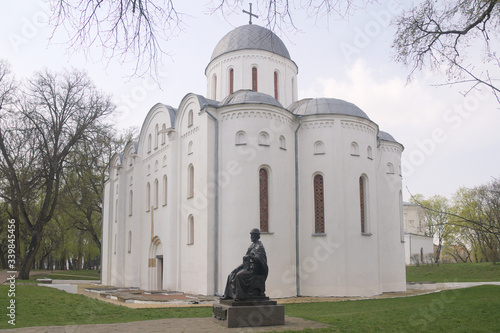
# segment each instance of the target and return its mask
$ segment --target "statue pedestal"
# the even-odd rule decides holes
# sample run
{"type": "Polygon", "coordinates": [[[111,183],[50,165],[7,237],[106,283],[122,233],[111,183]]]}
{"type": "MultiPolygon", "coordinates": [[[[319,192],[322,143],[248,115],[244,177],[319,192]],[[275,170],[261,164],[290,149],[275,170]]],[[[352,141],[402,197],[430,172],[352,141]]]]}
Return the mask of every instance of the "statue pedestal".
{"type": "Polygon", "coordinates": [[[258,298],[247,299],[236,301],[231,299],[227,300],[221,300],[217,303],[213,303],[213,320],[218,323],[228,328],[239,327],[252,327],[267,326],[284,325],[284,305],[277,305],[277,301],[272,301],[267,297],[260,297],[258,298]]]}

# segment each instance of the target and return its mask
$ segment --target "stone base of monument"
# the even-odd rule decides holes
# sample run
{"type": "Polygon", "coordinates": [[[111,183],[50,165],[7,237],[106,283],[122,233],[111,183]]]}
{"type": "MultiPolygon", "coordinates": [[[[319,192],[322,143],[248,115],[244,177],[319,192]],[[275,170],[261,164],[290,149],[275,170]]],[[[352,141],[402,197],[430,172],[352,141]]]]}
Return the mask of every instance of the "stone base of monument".
{"type": "Polygon", "coordinates": [[[221,300],[217,303],[213,303],[213,320],[218,323],[228,328],[239,327],[252,327],[267,326],[284,325],[285,321],[284,309],[284,305],[277,305],[277,301],[272,301],[267,297],[262,297],[258,298],[254,298],[241,300],[221,300]]]}

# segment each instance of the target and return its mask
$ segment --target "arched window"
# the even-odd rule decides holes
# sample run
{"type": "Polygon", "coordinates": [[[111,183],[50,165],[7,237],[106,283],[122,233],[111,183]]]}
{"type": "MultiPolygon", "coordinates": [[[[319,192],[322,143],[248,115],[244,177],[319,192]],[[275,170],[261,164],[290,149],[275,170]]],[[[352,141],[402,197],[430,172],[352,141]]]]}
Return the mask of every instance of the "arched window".
{"type": "Polygon", "coordinates": [[[215,101],[217,97],[217,77],[214,73],[213,78],[213,93],[212,97],[215,101]]]}
{"type": "Polygon", "coordinates": [[[166,124],[164,124],[162,125],[161,136],[161,143],[163,146],[166,142],[166,124]]]}
{"type": "Polygon", "coordinates": [[[252,67],[252,90],[254,91],[258,91],[257,80],[258,80],[257,71],[257,67],[252,67]]]}
{"type": "Polygon", "coordinates": [[[148,182],[146,186],[146,211],[150,211],[151,203],[151,202],[150,183],[148,182]]]}
{"type": "Polygon", "coordinates": [[[317,155],[325,154],[325,150],[324,143],[321,141],[316,141],[314,144],[314,154],[317,155]]]}
{"type": "Polygon", "coordinates": [[[366,184],[366,180],[364,176],[360,176],[359,179],[359,186],[360,208],[360,215],[361,229],[361,233],[367,233],[367,215],[366,184]]]}
{"type": "Polygon", "coordinates": [[[194,195],[194,167],[191,163],[188,167],[188,198],[192,198],[194,195]]]}
{"type": "Polygon", "coordinates": [[[133,213],[133,192],[134,191],[130,190],[129,195],[129,215],[130,217],[133,213]]]}
{"type": "Polygon", "coordinates": [[[235,141],[236,145],[245,145],[247,144],[246,133],[243,131],[238,131],[236,134],[236,136],[235,141]]]}
{"type": "Polygon", "coordinates": [[[403,206],[403,202],[402,193],[403,192],[399,191],[399,209],[400,235],[400,241],[403,242],[404,242],[404,219],[403,206]]]}
{"type": "Polygon", "coordinates": [[[151,151],[152,143],[152,136],[150,133],[148,136],[148,153],[152,152],[151,151]]]}
{"type": "Polygon", "coordinates": [[[114,216],[115,216],[114,220],[115,224],[118,220],[118,199],[116,199],[115,204],[115,212],[114,216]]]}
{"type": "Polygon", "coordinates": [[[368,159],[373,159],[372,149],[371,146],[368,146],[367,149],[367,155],[368,159]]]}
{"type": "Polygon", "coordinates": [[[168,191],[168,182],[167,177],[168,176],[164,175],[163,180],[163,192],[162,190],[163,196],[163,205],[167,205],[167,201],[168,195],[167,197],[168,191]]]}
{"type": "Polygon", "coordinates": [[[315,223],[314,227],[315,229],[315,233],[318,234],[325,233],[325,225],[324,202],[324,196],[323,179],[323,175],[317,174],[314,178],[314,201],[315,223]]]}
{"type": "Polygon", "coordinates": [[[132,233],[129,229],[128,238],[128,253],[131,253],[132,245],[132,233]]]}
{"type": "Polygon", "coordinates": [[[189,245],[193,245],[194,243],[194,219],[193,215],[189,215],[188,220],[187,237],[188,235],[187,244],[189,245]]]}
{"type": "Polygon", "coordinates": [[[157,123],[155,126],[154,146],[154,148],[157,149],[158,147],[158,142],[159,130],[159,126],[157,123]]]}
{"type": "Polygon", "coordinates": [[[188,113],[188,127],[194,126],[193,125],[193,110],[190,110],[188,113]]]}
{"type": "Polygon", "coordinates": [[[268,146],[270,145],[269,134],[267,132],[263,131],[259,133],[258,140],[258,144],[262,146],[268,146]]]}
{"type": "Polygon", "coordinates": [[[232,67],[229,71],[229,94],[232,94],[234,91],[234,70],[232,67]]]}
{"type": "Polygon", "coordinates": [[[282,134],[279,139],[280,145],[280,149],[286,150],[286,140],[284,136],[282,134]]]}
{"type": "Polygon", "coordinates": [[[159,186],[158,179],[155,179],[154,184],[154,208],[158,208],[158,204],[159,198],[158,200],[159,192],[159,186]]]}
{"type": "Polygon", "coordinates": [[[277,101],[278,99],[278,73],[276,70],[274,73],[274,96],[277,101]]]}
{"type": "Polygon", "coordinates": [[[357,143],[356,142],[352,142],[351,145],[351,155],[354,156],[359,156],[359,148],[357,143]]]}
{"type": "Polygon", "coordinates": [[[259,189],[260,211],[260,232],[269,232],[269,186],[268,171],[264,168],[259,169],[259,189]]]}
{"type": "Polygon", "coordinates": [[[386,173],[389,174],[394,174],[394,169],[393,164],[389,162],[388,164],[387,162],[386,169],[386,173]]]}
{"type": "Polygon", "coordinates": [[[188,155],[189,155],[193,153],[193,143],[191,140],[188,145],[188,155]]]}

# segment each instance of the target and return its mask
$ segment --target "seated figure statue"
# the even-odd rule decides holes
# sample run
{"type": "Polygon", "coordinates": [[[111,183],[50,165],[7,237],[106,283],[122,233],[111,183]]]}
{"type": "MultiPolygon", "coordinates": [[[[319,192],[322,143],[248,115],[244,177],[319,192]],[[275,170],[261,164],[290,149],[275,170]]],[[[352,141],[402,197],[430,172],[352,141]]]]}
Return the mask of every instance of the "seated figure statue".
{"type": "Polygon", "coordinates": [[[268,271],[267,258],[264,246],[260,240],[260,233],[259,229],[252,229],[250,233],[252,242],[243,258],[243,263],[233,270],[228,277],[224,295],[221,299],[229,299],[240,300],[255,297],[265,297],[265,280],[267,279],[268,271]]]}

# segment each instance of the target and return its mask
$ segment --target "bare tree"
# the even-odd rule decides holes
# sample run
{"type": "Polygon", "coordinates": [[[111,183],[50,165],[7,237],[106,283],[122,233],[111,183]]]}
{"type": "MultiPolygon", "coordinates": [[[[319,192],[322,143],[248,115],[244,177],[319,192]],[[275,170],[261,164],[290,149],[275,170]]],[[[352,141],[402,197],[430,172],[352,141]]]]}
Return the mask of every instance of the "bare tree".
{"type": "MultiPolygon", "coordinates": [[[[295,24],[294,17],[301,11],[306,12],[308,17],[318,20],[331,18],[342,19],[352,15],[358,10],[364,8],[369,4],[379,2],[376,0],[319,0],[293,1],[263,0],[252,0],[255,5],[256,14],[259,14],[259,18],[263,19],[266,27],[274,31],[278,30],[285,31],[290,29],[294,31],[300,28],[295,24]]],[[[211,12],[219,11],[224,14],[228,13],[239,12],[246,9],[247,1],[239,0],[228,1],[226,0],[215,1],[211,3],[215,3],[211,8],[211,12]]]]}
{"type": "Polygon", "coordinates": [[[424,68],[447,68],[448,84],[466,83],[468,87],[465,93],[484,85],[491,91],[500,103],[500,86],[498,85],[500,60],[495,51],[497,46],[495,39],[500,21],[500,3],[496,0],[450,0],[442,1],[426,0],[419,6],[413,7],[396,19],[397,32],[392,46],[396,51],[396,59],[411,68],[409,79],[416,70],[424,68]],[[481,44],[483,48],[479,57],[470,56],[470,51],[477,50],[481,44]]]}
{"type": "Polygon", "coordinates": [[[432,237],[438,241],[435,257],[434,256],[435,263],[439,263],[441,251],[444,239],[448,230],[450,209],[448,201],[445,197],[438,195],[433,196],[425,200],[420,194],[416,196],[412,196],[412,201],[418,204],[425,209],[424,217],[426,228],[426,234],[432,237]]]}
{"type": "Polygon", "coordinates": [[[92,0],[81,0],[72,2],[64,0],[50,0],[55,29],[64,28],[69,32],[70,36],[69,44],[72,49],[83,51],[89,54],[92,46],[97,46],[102,49],[105,57],[118,57],[123,61],[135,61],[135,73],[140,75],[149,71],[157,74],[158,66],[161,61],[161,57],[164,52],[161,42],[166,41],[178,34],[182,27],[182,13],[177,12],[172,0],[126,0],[114,1],[92,0]]]}
{"type": "MultiPolygon", "coordinates": [[[[162,56],[166,54],[163,43],[178,35],[183,30],[185,15],[177,10],[173,0],[126,0],[114,1],[92,0],[80,0],[72,2],[65,0],[50,0],[54,31],[64,29],[68,32],[70,49],[81,51],[90,54],[91,46],[97,46],[103,50],[103,56],[108,59],[117,57],[123,61],[135,61],[135,75],[143,75],[153,73],[157,77],[158,66],[161,62],[162,56]]],[[[353,14],[357,10],[371,3],[377,3],[377,0],[312,0],[300,1],[254,0],[255,13],[263,18],[267,27],[272,30],[293,31],[298,29],[294,21],[294,16],[301,12],[305,12],[312,18],[320,19],[333,17],[337,19],[346,17],[353,14]]],[[[220,12],[224,15],[247,9],[247,1],[239,0],[213,0],[209,6],[209,13],[220,12]]]]}
{"type": "Polygon", "coordinates": [[[74,70],[55,74],[46,70],[35,75],[33,79],[27,82],[19,95],[14,107],[1,110],[0,118],[8,120],[9,126],[0,127],[0,167],[1,177],[7,180],[1,183],[2,188],[0,192],[12,208],[14,218],[21,222],[29,233],[31,240],[21,264],[19,275],[19,279],[28,279],[30,270],[34,262],[42,240],[44,227],[51,221],[58,203],[63,176],[69,169],[68,158],[85,136],[98,131],[105,125],[104,118],[115,109],[109,97],[97,91],[86,74],[74,70]]]}

